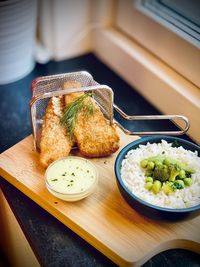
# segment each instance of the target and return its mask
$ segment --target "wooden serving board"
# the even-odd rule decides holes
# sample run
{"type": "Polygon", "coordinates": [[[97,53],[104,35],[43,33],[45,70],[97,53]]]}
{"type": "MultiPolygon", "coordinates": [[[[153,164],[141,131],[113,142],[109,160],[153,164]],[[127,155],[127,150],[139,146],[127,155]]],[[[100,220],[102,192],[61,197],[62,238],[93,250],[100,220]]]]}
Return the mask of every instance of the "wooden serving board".
{"type": "MultiPolygon", "coordinates": [[[[0,155],[0,175],[2,176],[34,201],[83,238],[117,264],[121,266],[139,266],[156,254],[164,250],[175,248],[185,248],[200,253],[200,216],[196,217],[192,219],[179,222],[163,222],[151,220],[141,215],[129,206],[122,197],[118,189],[115,178],[114,169],[114,163],[118,152],[110,157],[92,160],[99,172],[99,183],[97,189],[92,195],[85,199],[78,202],[71,203],[60,200],[55,197],[48,192],[45,185],[44,176],[45,171],[40,165],[38,161],[38,154],[33,147],[33,143],[32,136],[29,136],[0,155]]],[[[139,137],[127,136],[120,131],[121,141],[121,148],[139,137]]]]}

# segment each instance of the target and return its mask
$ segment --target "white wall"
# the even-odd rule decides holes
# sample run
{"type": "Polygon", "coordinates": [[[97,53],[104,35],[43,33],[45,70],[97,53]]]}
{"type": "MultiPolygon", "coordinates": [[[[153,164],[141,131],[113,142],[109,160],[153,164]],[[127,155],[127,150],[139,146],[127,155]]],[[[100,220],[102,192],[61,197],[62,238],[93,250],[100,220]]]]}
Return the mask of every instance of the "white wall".
{"type": "Polygon", "coordinates": [[[91,5],[90,0],[55,0],[57,1],[49,0],[43,0],[39,2],[39,23],[38,27],[39,31],[39,40],[50,53],[53,59],[60,60],[80,55],[91,51],[91,34],[90,15],[91,5]]]}

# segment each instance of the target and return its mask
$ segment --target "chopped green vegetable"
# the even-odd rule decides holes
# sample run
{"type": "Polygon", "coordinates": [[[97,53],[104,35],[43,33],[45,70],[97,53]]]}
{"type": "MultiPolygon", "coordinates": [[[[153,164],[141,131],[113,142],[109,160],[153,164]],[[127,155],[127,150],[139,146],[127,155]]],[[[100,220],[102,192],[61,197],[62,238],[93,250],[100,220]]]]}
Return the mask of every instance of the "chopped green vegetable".
{"type": "Polygon", "coordinates": [[[174,191],[172,187],[172,183],[167,182],[163,184],[162,189],[164,192],[164,193],[168,195],[169,194],[173,193],[174,191]]]}
{"type": "Polygon", "coordinates": [[[147,177],[152,177],[153,173],[153,171],[151,170],[146,170],[145,175],[147,177]]]}
{"type": "Polygon", "coordinates": [[[161,164],[166,157],[162,155],[156,155],[158,156],[150,157],[147,159],[145,160],[156,162],[161,162],[161,164]]]}
{"type": "Polygon", "coordinates": [[[156,166],[154,170],[153,175],[154,180],[158,180],[162,182],[164,182],[168,180],[170,176],[169,170],[168,169],[166,165],[165,165],[160,164],[156,166]]]}
{"type": "Polygon", "coordinates": [[[186,178],[182,181],[184,181],[185,186],[191,186],[192,184],[192,179],[190,178],[186,178]]]}
{"type": "Polygon", "coordinates": [[[172,144],[172,147],[179,147],[180,146],[178,141],[176,140],[174,140],[172,144]]]}
{"type": "Polygon", "coordinates": [[[176,164],[172,164],[171,162],[168,166],[169,172],[170,174],[169,181],[175,181],[176,178],[179,174],[181,170],[179,166],[176,164]]]}
{"type": "Polygon", "coordinates": [[[148,182],[153,182],[153,178],[151,177],[146,177],[145,181],[148,182]]]}
{"type": "Polygon", "coordinates": [[[145,184],[145,188],[149,190],[152,188],[153,184],[152,182],[146,182],[145,184]]]}
{"type": "Polygon", "coordinates": [[[160,192],[162,184],[161,183],[159,180],[155,180],[151,189],[152,189],[152,192],[156,194],[160,192]]]}
{"type": "Polygon", "coordinates": [[[149,161],[147,164],[147,169],[149,170],[153,170],[155,165],[153,161],[149,161]]]}
{"type": "Polygon", "coordinates": [[[186,186],[184,186],[184,182],[181,180],[177,180],[173,183],[174,185],[177,189],[182,189],[186,186]]]}
{"type": "Polygon", "coordinates": [[[194,174],[194,170],[190,168],[184,164],[178,161],[179,160],[172,159],[168,157],[164,160],[164,162],[166,165],[173,164],[171,165],[176,165],[181,169],[192,174],[193,172],[194,174]]]}
{"type": "Polygon", "coordinates": [[[169,194],[178,189],[178,190],[182,189],[186,186],[191,186],[192,182],[191,176],[194,172],[195,171],[184,164],[178,161],[165,156],[162,154],[163,155],[158,155],[154,157],[150,157],[146,159],[144,159],[140,162],[140,166],[144,169],[145,169],[145,177],[146,175],[145,182],[146,182],[145,187],[149,190],[151,190],[156,194],[162,190],[167,194],[169,194]]]}
{"type": "Polygon", "coordinates": [[[187,171],[185,171],[185,176],[188,178],[190,178],[192,173],[187,171]]]}
{"type": "Polygon", "coordinates": [[[148,160],[144,159],[146,160],[142,160],[140,163],[140,165],[143,169],[144,168],[147,166],[148,160]]]}
{"type": "Polygon", "coordinates": [[[184,179],[186,176],[185,170],[181,169],[178,176],[180,177],[178,178],[184,179]]]}

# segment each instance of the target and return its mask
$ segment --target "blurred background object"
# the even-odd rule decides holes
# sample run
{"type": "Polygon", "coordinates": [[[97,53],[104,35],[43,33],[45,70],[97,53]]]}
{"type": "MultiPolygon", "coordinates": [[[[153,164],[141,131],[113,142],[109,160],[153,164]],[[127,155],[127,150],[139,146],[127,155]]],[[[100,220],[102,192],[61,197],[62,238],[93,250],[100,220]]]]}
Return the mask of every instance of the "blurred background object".
{"type": "Polygon", "coordinates": [[[43,63],[48,60],[48,56],[56,60],[61,60],[72,57],[87,53],[92,51],[91,40],[91,30],[93,26],[91,19],[91,6],[92,2],[88,0],[64,0],[54,1],[46,0],[42,0],[38,2],[38,24],[37,31],[39,46],[37,45],[36,57],[38,62],[43,63]]]}
{"type": "Polygon", "coordinates": [[[6,1],[1,1],[0,4],[0,63],[1,61],[0,70],[0,84],[4,84],[15,81],[25,76],[32,71],[35,64],[34,58],[35,36],[36,23],[37,11],[37,1],[35,0],[28,1],[24,0],[10,0],[6,1]]]}

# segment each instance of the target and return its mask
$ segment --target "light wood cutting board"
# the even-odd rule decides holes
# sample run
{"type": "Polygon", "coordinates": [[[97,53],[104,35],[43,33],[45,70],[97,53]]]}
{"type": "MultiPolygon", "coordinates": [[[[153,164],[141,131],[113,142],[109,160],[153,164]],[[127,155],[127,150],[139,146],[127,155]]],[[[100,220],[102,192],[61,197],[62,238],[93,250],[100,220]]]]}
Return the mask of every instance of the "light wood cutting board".
{"type": "MultiPolygon", "coordinates": [[[[117,187],[114,171],[114,165],[115,159],[119,151],[110,157],[92,160],[98,169],[99,173],[99,183],[97,189],[92,195],[85,199],[74,203],[65,202],[56,198],[48,192],[45,185],[44,176],[45,171],[40,165],[38,161],[38,154],[33,147],[33,143],[32,136],[29,136],[0,155],[0,175],[20,190],[26,195],[83,238],[117,264],[121,266],[139,266],[156,254],[164,250],[175,248],[185,248],[200,253],[200,216],[196,217],[192,219],[179,222],[163,222],[151,220],[141,215],[129,206],[121,196],[117,187]]],[[[120,130],[121,142],[121,148],[132,141],[138,138],[125,135],[120,130]]]]}

